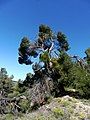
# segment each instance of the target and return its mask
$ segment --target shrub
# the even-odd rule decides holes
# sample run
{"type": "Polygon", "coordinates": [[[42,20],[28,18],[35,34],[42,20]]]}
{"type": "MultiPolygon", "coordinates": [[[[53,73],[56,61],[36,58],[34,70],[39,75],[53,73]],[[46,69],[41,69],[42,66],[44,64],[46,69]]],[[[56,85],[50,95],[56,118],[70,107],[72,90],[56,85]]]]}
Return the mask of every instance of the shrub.
{"type": "Polygon", "coordinates": [[[68,101],[64,100],[62,100],[62,102],[63,106],[67,106],[68,105],[68,101]]]}
{"type": "Polygon", "coordinates": [[[59,116],[63,116],[64,114],[63,110],[60,108],[53,108],[52,111],[57,119],[59,116]]]}
{"type": "Polygon", "coordinates": [[[19,105],[21,109],[21,113],[22,112],[24,113],[29,109],[30,105],[29,101],[26,99],[22,99],[21,101],[20,99],[19,105]]]}
{"type": "Polygon", "coordinates": [[[14,119],[14,115],[12,114],[5,114],[2,116],[2,120],[13,120],[14,119]]]}

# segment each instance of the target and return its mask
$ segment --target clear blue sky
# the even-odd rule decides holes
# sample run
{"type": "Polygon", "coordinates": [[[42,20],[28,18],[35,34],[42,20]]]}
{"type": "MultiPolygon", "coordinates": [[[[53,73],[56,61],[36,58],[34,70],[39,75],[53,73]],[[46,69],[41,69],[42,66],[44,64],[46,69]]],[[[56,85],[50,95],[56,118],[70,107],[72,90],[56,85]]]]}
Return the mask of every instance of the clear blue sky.
{"type": "Polygon", "coordinates": [[[34,39],[37,34],[38,30],[38,25],[43,24],[50,26],[53,30],[54,31],[61,31],[66,34],[68,40],[71,47],[71,49],[69,53],[73,55],[80,55],[78,56],[83,57],[85,56],[84,52],[89,46],[90,48],[90,0],[0,0],[0,67],[5,67],[10,75],[13,74],[15,78],[14,79],[16,80],[20,78],[25,80],[26,73],[30,72],[32,71],[30,66],[20,65],[18,63],[18,49],[20,42],[21,38],[25,36],[31,39],[34,39]]]}

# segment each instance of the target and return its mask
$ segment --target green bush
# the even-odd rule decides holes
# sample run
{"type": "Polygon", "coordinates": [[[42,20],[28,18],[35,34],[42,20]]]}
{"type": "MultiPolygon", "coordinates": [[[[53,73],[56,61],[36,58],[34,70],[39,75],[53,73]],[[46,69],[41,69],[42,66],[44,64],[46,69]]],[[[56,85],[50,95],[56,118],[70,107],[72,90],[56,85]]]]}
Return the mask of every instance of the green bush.
{"type": "Polygon", "coordinates": [[[68,77],[71,84],[69,85],[71,86],[78,91],[80,96],[82,97],[89,98],[90,96],[90,76],[85,70],[81,68],[76,64],[77,65],[74,64],[72,68],[69,72],[68,77]]]}
{"type": "Polygon", "coordinates": [[[64,113],[62,109],[60,108],[53,108],[52,111],[54,114],[56,118],[57,118],[64,115],[64,113]]]}
{"type": "Polygon", "coordinates": [[[5,114],[2,116],[2,120],[13,120],[15,116],[12,114],[5,114]]]}
{"type": "Polygon", "coordinates": [[[29,108],[30,107],[30,103],[29,100],[25,99],[21,99],[23,100],[20,100],[19,105],[21,109],[21,112],[25,113],[29,108]]]}

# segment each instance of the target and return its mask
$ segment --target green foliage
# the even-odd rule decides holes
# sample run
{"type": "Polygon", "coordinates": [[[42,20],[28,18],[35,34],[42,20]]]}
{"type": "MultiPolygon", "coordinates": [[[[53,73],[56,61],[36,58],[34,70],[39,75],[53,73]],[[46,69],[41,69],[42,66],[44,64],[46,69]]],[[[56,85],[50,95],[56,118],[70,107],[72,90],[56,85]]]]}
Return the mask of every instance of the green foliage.
{"type": "Polygon", "coordinates": [[[13,86],[13,80],[12,82],[13,76],[9,77],[5,68],[1,68],[0,71],[0,90],[2,95],[6,96],[10,93],[11,93],[13,89],[12,90],[13,86]]]}
{"type": "Polygon", "coordinates": [[[90,75],[85,75],[87,76],[82,76],[82,77],[79,82],[79,84],[78,82],[76,86],[81,96],[86,97],[84,98],[89,98],[90,96],[90,75]]]}
{"type": "Polygon", "coordinates": [[[46,26],[42,24],[39,26],[39,32],[41,33],[45,33],[49,34],[51,31],[50,27],[46,26]]]}
{"type": "Polygon", "coordinates": [[[74,64],[72,68],[69,72],[68,77],[72,87],[76,89],[77,91],[78,89],[79,94],[84,97],[89,98],[90,94],[89,90],[90,92],[90,75],[86,73],[87,72],[78,66],[77,67],[77,63],[76,65],[74,64]]]}
{"type": "Polygon", "coordinates": [[[51,95],[48,99],[47,102],[50,103],[54,97],[54,96],[51,95]]]}
{"type": "Polygon", "coordinates": [[[40,61],[44,62],[45,63],[49,63],[50,61],[50,57],[48,52],[44,52],[40,57],[40,61]]]}
{"type": "Polygon", "coordinates": [[[81,113],[80,112],[79,117],[81,120],[85,119],[86,115],[87,114],[81,113]]]}
{"type": "Polygon", "coordinates": [[[85,58],[90,66],[90,48],[88,48],[88,50],[87,48],[85,52],[87,56],[85,58]]]}
{"type": "MultiPolygon", "coordinates": [[[[81,68],[78,64],[72,61],[70,57],[69,57],[67,53],[63,52],[61,52],[61,53],[57,59],[53,58],[52,61],[53,66],[51,67],[53,68],[55,73],[57,73],[54,75],[59,77],[58,78],[58,84],[62,84],[64,87],[71,86],[78,91],[80,96],[87,98],[89,98],[90,94],[90,76],[86,71],[86,70],[81,68]]],[[[56,78],[58,77],[54,77],[56,78]]]]}
{"type": "Polygon", "coordinates": [[[21,40],[23,41],[21,42],[19,50],[23,50],[20,48],[28,49],[29,46],[30,48],[30,43],[28,39],[25,37],[21,40]]]}
{"type": "MultiPolygon", "coordinates": [[[[28,53],[28,50],[30,46],[31,45],[29,40],[25,37],[24,37],[21,42],[20,45],[19,49],[18,47],[19,53],[18,63],[19,62],[21,64],[25,63],[26,65],[31,64],[32,64],[31,60],[28,59],[28,55],[31,54],[31,52],[28,53]]],[[[35,51],[33,51],[32,50],[32,54],[35,54],[33,52],[35,51]]]]}
{"type": "Polygon", "coordinates": [[[58,44],[60,45],[60,49],[59,50],[60,52],[69,50],[70,49],[69,46],[68,41],[67,43],[66,37],[63,33],[62,35],[62,32],[58,32],[57,35],[58,44]]]}
{"type": "Polygon", "coordinates": [[[62,83],[62,85],[67,86],[69,85],[67,84],[71,84],[69,82],[68,75],[69,71],[72,67],[73,63],[72,63],[71,59],[66,52],[61,52],[61,53],[58,58],[59,59],[52,59],[52,62],[53,66],[52,67],[56,73],[57,75],[58,73],[59,78],[58,79],[58,83],[62,83]]]}
{"type": "Polygon", "coordinates": [[[33,74],[29,73],[27,73],[26,76],[25,80],[23,81],[23,85],[25,85],[27,87],[31,87],[33,84],[33,79],[32,81],[33,74]]]}
{"type": "Polygon", "coordinates": [[[71,67],[72,67],[72,63],[71,58],[66,52],[61,52],[60,56],[59,54],[58,62],[63,68],[64,71],[68,72],[71,67]]]}
{"type": "Polygon", "coordinates": [[[29,109],[30,105],[30,104],[29,100],[25,99],[21,99],[23,100],[20,100],[18,104],[19,104],[20,108],[22,113],[24,113],[29,109]]]}
{"type": "Polygon", "coordinates": [[[68,105],[68,101],[64,100],[62,100],[62,102],[63,106],[67,106],[68,105]]]}
{"type": "Polygon", "coordinates": [[[85,59],[87,64],[86,64],[85,68],[88,74],[89,73],[90,75],[90,48],[88,48],[87,50],[86,48],[85,54],[86,52],[86,57],[83,58],[85,59]]]}
{"type": "Polygon", "coordinates": [[[26,87],[23,83],[23,81],[19,79],[16,85],[14,90],[20,93],[21,93],[25,92],[27,88],[26,87]]]}
{"type": "Polygon", "coordinates": [[[59,119],[59,117],[64,115],[63,109],[59,108],[53,108],[52,111],[57,119],[58,117],[59,119]]]}
{"type": "Polygon", "coordinates": [[[2,120],[13,120],[14,119],[14,115],[12,114],[5,114],[2,116],[2,120]]]}
{"type": "Polygon", "coordinates": [[[16,97],[14,96],[19,96],[20,94],[18,90],[17,92],[14,88],[13,91],[13,92],[8,94],[8,97],[11,98],[16,97]]]}
{"type": "Polygon", "coordinates": [[[45,64],[43,67],[47,64],[46,63],[50,62],[50,59],[55,56],[57,56],[61,53],[60,52],[69,50],[69,45],[67,40],[66,39],[65,35],[60,32],[59,32],[56,34],[54,34],[49,26],[46,26],[42,24],[39,27],[38,40],[37,38],[33,44],[31,44],[29,40],[25,37],[21,40],[20,46],[18,50],[19,50],[19,56],[18,60],[20,64],[26,63],[24,64],[29,65],[33,63],[32,61],[35,60],[32,58],[39,58],[39,63],[42,62],[45,64]]]}

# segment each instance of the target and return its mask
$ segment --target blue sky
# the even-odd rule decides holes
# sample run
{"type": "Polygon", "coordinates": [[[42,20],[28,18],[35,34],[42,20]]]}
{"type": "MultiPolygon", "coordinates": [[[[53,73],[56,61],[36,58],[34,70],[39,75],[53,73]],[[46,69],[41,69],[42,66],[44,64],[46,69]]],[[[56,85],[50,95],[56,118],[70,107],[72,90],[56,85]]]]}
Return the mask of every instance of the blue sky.
{"type": "Polygon", "coordinates": [[[0,67],[5,67],[10,75],[13,74],[15,78],[13,79],[17,80],[20,79],[18,78],[25,79],[26,73],[31,72],[33,72],[32,71],[30,66],[20,65],[18,63],[18,49],[20,42],[21,38],[25,36],[29,38],[30,39],[35,39],[36,36],[38,32],[38,27],[40,24],[44,24],[49,26],[51,27],[53,31],[61,31],[66,34],[68,40],[70,45],[71,49],[68,54],[75,55],[80,55],[78,56],[83,57],[85,56],[84,52],[89,46],[90,48],[90,1],[88,0],[0,0],[0,67]]]}

